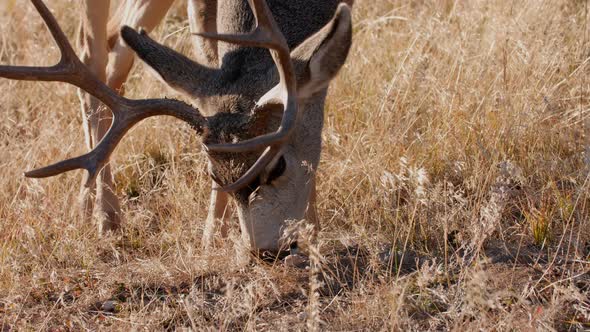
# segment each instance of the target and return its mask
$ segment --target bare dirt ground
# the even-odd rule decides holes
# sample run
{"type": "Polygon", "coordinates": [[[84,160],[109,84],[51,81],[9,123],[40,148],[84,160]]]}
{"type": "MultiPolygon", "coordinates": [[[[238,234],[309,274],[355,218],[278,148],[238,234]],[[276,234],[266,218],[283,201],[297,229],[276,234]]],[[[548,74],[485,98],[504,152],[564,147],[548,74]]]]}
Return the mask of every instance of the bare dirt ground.
{"type": "MultiPolygon", "coordinates": [[[[590,189],[590,139],[587,134],[590,99],[590,58],[588,3],[580,0],[520,1],[357,0],[354,10],[354,45],[347,64],[331,87],[326,113],[323,160],[319,170],[319,211],[322,224],[318,242],[310,247],[316,268],[298,269],[259,262],[244,254],[236,224],[229,239],[217,241],[215,250],[202,251],[200,243],[207,206],[209,182],[199,140],[187,126],[171,119],[151,119],[134,129],[116,151],[113,160],[118,195],[124,200],[125,224],[120,234],[99,238],[94,224],[84,223],[74,211],[81,174],[75,172],[44,180],[25,179],[21,172],[84,152],[83,133],[75,89],[58,83],[37,83],[0,80],[0,330],[204,330],[293,330],[316,329],[340,331],[379,330],[544,330],[573,331],[590,329],[590,189]]],[[[37,13],[28,1],[2,0],[0,7],[0,64],[48,65],[57,62],[58,53],[37,13]]],[[[189,55],[190,48],[186,17],[181,0],[154,35],[166,44],[189,55]]],[[[130,97],[177,96],[137,65],[126,88],[130,97]]],[[[80,21],[77,1],[53,0],[47,3],[72,39],[80,21]]]]}

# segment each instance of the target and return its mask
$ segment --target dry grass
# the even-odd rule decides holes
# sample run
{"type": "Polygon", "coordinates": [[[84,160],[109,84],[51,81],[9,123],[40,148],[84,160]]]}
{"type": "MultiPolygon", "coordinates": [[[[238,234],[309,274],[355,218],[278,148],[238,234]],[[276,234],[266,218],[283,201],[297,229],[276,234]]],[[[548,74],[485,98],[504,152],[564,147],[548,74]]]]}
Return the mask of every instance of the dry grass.
{"type": "MultiPolygon", "coordinates": [[[[319,172],[319,211],[322,222],[319,247],[319,280],[311,285],[317,294],[309,298],[308,272],[247,261],[235,239],[220,241],[215,252],[202,252],[199,241],[206,212],[209,185],[199,142],[188,127],[170,119],[152,119],[133,130],[114,156],[118,194],[124,199],[126,221],[122,235],[98,239],[95,225],[82,223],[73,212],[81,174],[68,174],[45,180],[24,180],[21,171],[83,152],[84,143],[75,89],[59,84],[0,81],[0,166],[0,330],[161,329],[182,328],[228,330],[299,330],[307,327],[334,330],[581,330],[590,328],[590,238],[589,143],[586,131],[590,107],[587,2],[577,0],[519,1],[358,0],[355,10],[355,44],[346,67],[332,86],[326,113],[322,162],[319,172]]],[[[0,64],[51,64],[58,54],[37,14],[25,0],[0,2],[0,64]]],[[[165,44],[189,52],[186,19],[179,5],[156,34],[165,44]]],[[[136,97],[171,95],[171,91],[147,76],[139,65],[129,82],[129,94],[136,97]]],[[[78,19],[75,1],[54,0],[49,2],[69,35],[74,36],[78,19]]]]}

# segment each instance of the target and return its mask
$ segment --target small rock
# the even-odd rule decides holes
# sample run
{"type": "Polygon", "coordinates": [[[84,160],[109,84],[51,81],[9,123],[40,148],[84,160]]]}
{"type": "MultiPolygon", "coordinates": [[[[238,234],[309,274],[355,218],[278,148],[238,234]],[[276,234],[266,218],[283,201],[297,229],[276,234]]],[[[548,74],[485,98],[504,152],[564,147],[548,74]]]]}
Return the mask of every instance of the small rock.
{"type": "Polygon", "coordinates": [[[111,313],[116,313],[118,310],[118,306],[116,301],[112,301],[110,300],[104,302],[101,307],[101,311],[111,313]]]}
{"type": "Polygon", "coordinates": [[[307,319],[307,315],[308,316],[306,312],[299,312],[301,313],[297,314],[297,318],[302,321],[307,319]]]}

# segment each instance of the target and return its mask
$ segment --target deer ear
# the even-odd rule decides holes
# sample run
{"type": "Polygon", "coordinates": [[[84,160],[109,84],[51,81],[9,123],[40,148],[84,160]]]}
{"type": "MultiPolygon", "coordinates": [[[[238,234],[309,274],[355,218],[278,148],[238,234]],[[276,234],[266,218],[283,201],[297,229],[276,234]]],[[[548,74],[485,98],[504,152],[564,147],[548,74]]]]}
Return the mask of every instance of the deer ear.
{"type": "Polygon", "coordinates": [[[293,60],[298,74],[298,94],[299,98],[304,99],[309,97],[327,87],[329,83],[336,75],[344,63],[349,52],[352,42],[352,28],[351,9],[347,4],[341,3],[338,7],[334,16],[328,24],[297,47],[291,54],[293,60]]]}

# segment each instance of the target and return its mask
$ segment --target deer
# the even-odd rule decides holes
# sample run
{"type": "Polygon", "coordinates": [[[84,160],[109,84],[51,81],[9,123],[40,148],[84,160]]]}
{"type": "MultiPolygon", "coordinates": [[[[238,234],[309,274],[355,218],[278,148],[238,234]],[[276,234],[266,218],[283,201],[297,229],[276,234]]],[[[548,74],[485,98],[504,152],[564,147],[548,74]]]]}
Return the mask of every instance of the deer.
{"type": "Polygon", "coordinates": [[[209,209],[204,228],[203,243],[208,246],[215,228],[221,223],[222,233],[226,232],[231,202],[238,218],[242,236],[252,252],[281,253],[295,245],[282,234],[290,221],[298,220],[319,223],[316,208],[316,175],[321,153],[324,110],[328,87],[346,61],[352,42],[352,1],[330,0],[188,0],[187,10],[194,48],[193,59],[155,41],[148,35],[165,16],[174,0],[124,0],[109,20],[109,0],[86,0],[82,5],[85,18],[81,34],[82,56],[78,56],[54,16],[42,0],[31,0],[51,34],[62,56],[56,65],[48,67],[1,65],[0,77],[15,80],[62,82],[78,87],[88,153],[24,173],[27,178],[46,178],[74,170],[85,170],[80,197],[85,216],[102,215],[99,232],[115,230],[121,225],[121,208],[114,190],[109,158],[131,127],[150,117],[171,116],[187,123],[201,139],[203,151],[208,157],[208,172],[212,181],[209,209]],[[169,87],[189,97],[192,104],[170,98],[130,99],[124,97],[124,85],[136,56],[169,87]]]}

